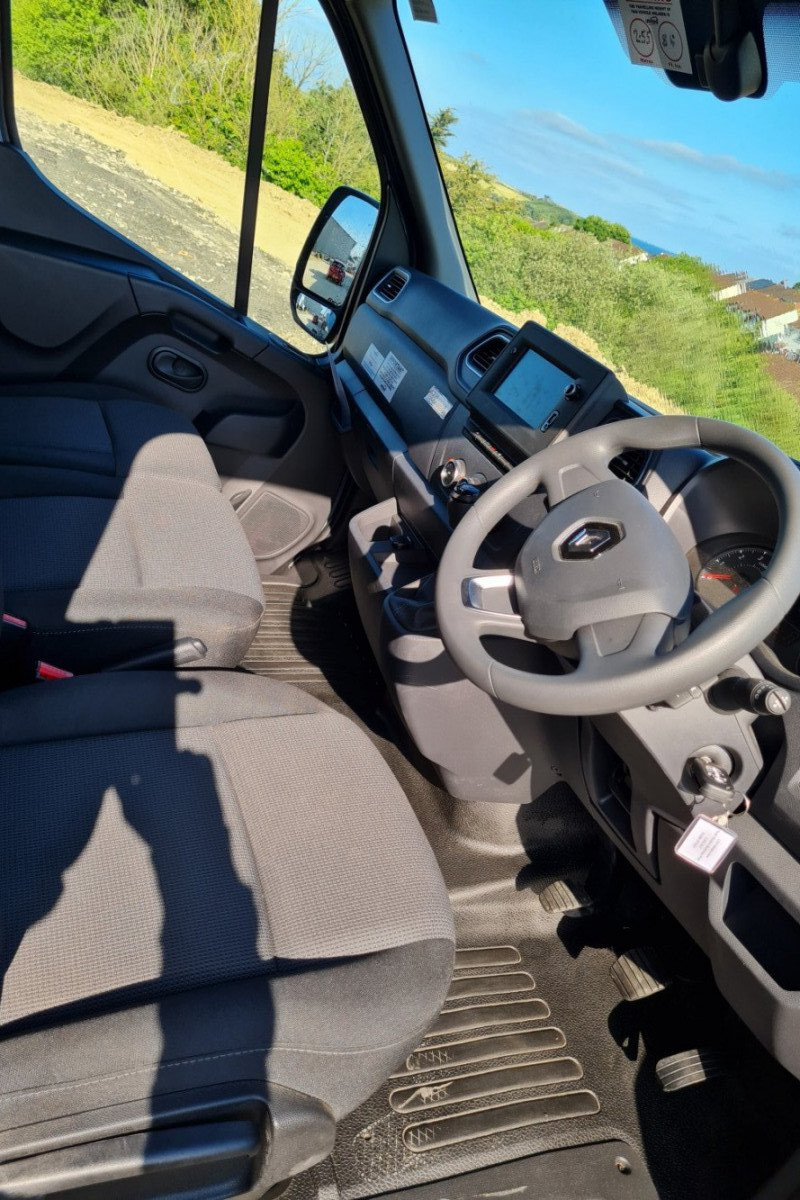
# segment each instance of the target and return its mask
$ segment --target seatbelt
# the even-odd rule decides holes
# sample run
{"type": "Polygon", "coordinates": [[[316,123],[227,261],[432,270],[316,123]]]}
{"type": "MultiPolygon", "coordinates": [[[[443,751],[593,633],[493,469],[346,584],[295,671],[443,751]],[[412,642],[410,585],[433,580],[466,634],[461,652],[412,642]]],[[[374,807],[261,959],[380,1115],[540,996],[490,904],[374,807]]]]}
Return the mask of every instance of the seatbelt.
{"type": "Polygon", "coordinates": [[[245,173],[234,305],[237,312],[244,315],[248,309],[255,239],[255,228],[262,173],[270,82],[277,24],[278,0],[262,0],[245,173]]]}
{"type": "Polygon", "coordinates": [[[13,686],[19,682],[28,681],[34,678],[34,669],[32,661],[31,636],[27,621],[10,613],[3,612],[0,633],[0,687],[13,686]]]}

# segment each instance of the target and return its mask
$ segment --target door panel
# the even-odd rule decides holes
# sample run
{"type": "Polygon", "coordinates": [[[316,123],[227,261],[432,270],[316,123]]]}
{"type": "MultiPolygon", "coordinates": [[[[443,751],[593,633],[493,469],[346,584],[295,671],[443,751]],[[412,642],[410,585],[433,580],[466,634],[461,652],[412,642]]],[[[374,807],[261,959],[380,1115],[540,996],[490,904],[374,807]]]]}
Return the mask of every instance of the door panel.
{"type": "MultiPolygon", "coordinates": [[[[45,257],[34,249],[0,241],[0,330],[30,350],[30,370],[42,365],[42,351],[52,356],[50,361],[69,360],[89,330],[109,329],[136,314],[136,306],[126,274],[122,270],[100,269],[92,266],[86,259],[45,257]],[[48,287],[42,287],[42,267],[47,262],[48,287]]],[[[14,360],[10,347],[5,349],[4,361],[14,360]]]]}
{"type": "Polygon", "coordinates": [[[205,437],[227,494],[233,501],[265,575],[278,570],[302,549],[321,538],[346,471],[329,417],[330,375],[324,363],[296,351],[236,314],[80,211],[58,194],[19,151],[0,151],[0,173],[13,158],[14,187],[0,189],[0,384],[53,380],[89,381],[121,388],[185,413],[205,437]],[[196,373],[189,389],[156,368],[172,355],[191,364],[196,373]]]}

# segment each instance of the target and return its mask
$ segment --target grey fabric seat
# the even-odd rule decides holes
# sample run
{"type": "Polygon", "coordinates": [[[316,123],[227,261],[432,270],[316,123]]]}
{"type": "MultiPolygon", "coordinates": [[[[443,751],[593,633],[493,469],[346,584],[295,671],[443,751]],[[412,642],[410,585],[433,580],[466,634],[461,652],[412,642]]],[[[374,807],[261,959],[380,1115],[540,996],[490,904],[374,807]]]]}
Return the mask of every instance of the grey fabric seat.
{"type": "Polygon", "coordinates": [[[263,610],[263,594],[255,560],[237,516],[217,488],[194,481],[138,474],[128,480],[117,499],[80,496],[37,496],[0,499],[0,558],[7,610],[30,622],[37,656],[73,671],[87,671],[186,636],[201,639],[209,649],[204,666],[237,666],[255,636],[263,610]]]}
{"type": "Polygon", "coordinates": [[[28,384],[0,388],[0,496],[49,495],[80,495],[117,496],[130,473],[198,480],[217,487],[217,475],[205,444],[189,420],[175,411],[108,387],[89,384],[28,384]]]}
{"type": "Polygon", "coordinates": [[[350,721],[294,688],[242,674],[197,672],[100,675],[0,695],[0,893],[4,934],[0,1010],[0,1164],[20,1145],[35,1146],[38,1127],[56,1132],[107,1120],[107,1107],[144,1104],[151,1115],[188,1090],[264,1086],[275,1099],[283,1093],[309,1098],[332,1120],[353,1109],[381,1083],[419,1040],[445,998],[452,966],[454,933],[447,893],[429,845],[393,775],[369,740],[350,721]]]}
{"type": "Polygon", "coordinates": [[[121,395],[81,385],[62,385],[53,396],[31,386],[13,394],[0,391],[0,558],[8,610],[29,622],[36,656],[73,671],[91,670],[184,638],[199,638],[209,648],[204,666],[231,667],[239,663],[256,633],[263,610],[263,596],[257,566],[239,520],[220,491],[220,482],[204,443],[186,419],[162,407],[121,395]]]}

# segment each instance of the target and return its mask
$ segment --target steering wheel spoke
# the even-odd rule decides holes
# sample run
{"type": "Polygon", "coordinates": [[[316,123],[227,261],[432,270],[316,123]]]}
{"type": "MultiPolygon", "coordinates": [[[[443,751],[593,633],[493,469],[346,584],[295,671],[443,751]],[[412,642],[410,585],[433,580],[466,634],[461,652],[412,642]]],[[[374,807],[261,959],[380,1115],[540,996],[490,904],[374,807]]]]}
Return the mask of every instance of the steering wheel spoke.
{"type": "Polygon", "coordinates": [[[601,450],[594,452],[590,446],[588,453],[584,452],[579,460],[576,456],[575,461],[564,461],[543,466],[542,475],[542,485],[545,489],[550,507],[566,499],[570,496],[616,478],[606,462],[606,454],[601,450]]]}
{"type": "Polygon", "coordinates": [[[495,636],[521,640],[529,640],[525,631],[522,619],[517,609],[516,591],[513,573],[509,571],[476,569],[462,581],[462,602],[474,632],[478,637],[495,636]]]}
{"type": "Polygon", "coordinates": [[[585,626],[577,631],[576,639],[579,651],[579,662],[575,674],[587,679],[611,678],[617,676],[620,671],[633,669],[652,661],[660,655],[672,648],[672,636],[675,625],[673,618],[664,613],[647,613],[640,617],[631,637],[630,632],[636,621],[604,623],[599,626],[585,626]],[[622,642],[619,648],[615,649],[615,642],[622,642]]]}

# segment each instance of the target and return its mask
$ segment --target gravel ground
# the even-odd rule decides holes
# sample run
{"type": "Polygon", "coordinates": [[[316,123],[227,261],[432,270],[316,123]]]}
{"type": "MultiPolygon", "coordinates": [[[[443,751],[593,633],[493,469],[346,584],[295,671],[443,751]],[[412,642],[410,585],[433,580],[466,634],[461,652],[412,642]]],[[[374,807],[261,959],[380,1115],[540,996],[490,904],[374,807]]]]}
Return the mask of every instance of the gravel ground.
{"type": "MultiPolygon", "coordinates": [[[[25,114],[24,142],[26,149],[42,172],[73,201],[228,303],[232,303],[238,247],[238,234],[192,200],[132,166],[121,152],[111,149],[68,124],[53,125],[29,112],[25,114]]],[[[289,309],[291,273],[287,266],[257,248],[254,256],[250,311],[252,315],[280,336],[306,350],[313,349],[313,343],[294,322],[289,309]]]]}

